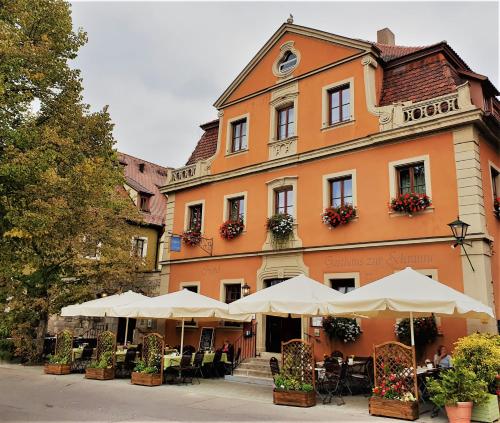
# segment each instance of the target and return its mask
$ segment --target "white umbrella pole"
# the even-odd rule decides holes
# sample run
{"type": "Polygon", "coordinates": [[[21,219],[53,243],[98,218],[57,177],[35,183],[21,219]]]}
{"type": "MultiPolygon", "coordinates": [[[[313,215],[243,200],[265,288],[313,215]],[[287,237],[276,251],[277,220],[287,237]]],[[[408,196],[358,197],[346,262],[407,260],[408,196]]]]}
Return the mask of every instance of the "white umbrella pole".
{"type": "Polygon", "coordinates": [[[182,318],[181,331],[181,337],[180,352],[181,357],[183,353],[183,349],[184,333],[184,318],[182,318]]]}
{"type": "Polygon", "coordinates": [[[129,323],[129,319],[127,316],[126,321],[125,332],[124,345],[126,345],[128,341],[128,331],[129,323]]]}
{"type": "Polygon", "coordinates": [[[414,313],[410,312],[410,328],[411,342],[411,346],[415,346],[414,335],[414,329],[413,314],[414,313]]]}

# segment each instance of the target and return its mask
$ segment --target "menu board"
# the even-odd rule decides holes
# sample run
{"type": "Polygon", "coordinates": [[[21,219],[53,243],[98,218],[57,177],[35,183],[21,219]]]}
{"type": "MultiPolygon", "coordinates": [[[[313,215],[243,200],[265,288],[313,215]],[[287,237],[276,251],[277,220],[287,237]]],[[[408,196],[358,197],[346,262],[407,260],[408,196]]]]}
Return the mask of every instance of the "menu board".
{"type": "Polygon", "coordinates": [[[214,327],[203,327],[201,331],[200,337],[199,350],[205,351],[206,350],[211,350],[213,346],[214,331],[214,327]]]}

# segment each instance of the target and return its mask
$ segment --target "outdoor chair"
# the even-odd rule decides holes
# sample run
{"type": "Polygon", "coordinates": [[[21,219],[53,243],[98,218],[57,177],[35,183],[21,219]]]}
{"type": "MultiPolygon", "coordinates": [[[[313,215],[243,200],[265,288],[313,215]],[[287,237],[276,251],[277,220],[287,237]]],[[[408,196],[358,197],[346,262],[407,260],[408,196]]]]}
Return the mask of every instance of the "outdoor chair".
{"type": "Polygon", "coordinates": [[[215,352],[215,354],[214,359],[211,365],[211,373],[212,377],[216,377],[217,378],[221,377],[224,373],[225,367],[224,363],[221,362],[222,352],[219,350],[215,352]]]}
{"type": "Polygon", "coordinates": [[[347,378],[348,388],[352,395],[352,389],[358,389],[363,392],[365,396],[370,395],[373,385],[372,377],[373,373],[373,357],[354,357],[354,362],[360,362],[355,364],[348,367],[348,376],[347,378]]]}
{"type": "Polygon", "coordinates": [[[180,365],[178,366],[174,366],[178,371],[179,379],[183,382],[181,383],[186,383],[186,379],[189,379],[191,384],[193,381],[193,377],[194,367],[191,363],[192,359],[192,354],[184,354],[181,358],[180,365]]]}
{"type": "Polygon", "coordinates": [[[280,371],[280,370],[278,361],[276,357],[271,357],[269,362],[271,373],[273,377],[281,372],[280,371]]]}
{"type": "Polygon", "coordinates": [[[197,352],[195,355],[192,366],[192,373],[193,371],[192,377],[197,379],[198,383],[199,385],[200,383],[198,375],[199,376],[204,377],[203,371],[202,369],[204,354],[203,352],[197,352]]]}
{"type": "Polygon", "coordinates": [[[131,377],[131,374],[135,366],[136,352],[138,351],[134,348],[129,348],[126,352],[125,357],[123,362],[117,363],[116,367],[115,376],[117,378],[127,378],[131,377]]]}
{"type": "Polygon", "coordinates": [[[83,349],[81,357],[77,359],[75,359],[72,368],[74,372],[80,373],[84,373],[86,368],[90,363],[92,359],[93,349],[91,346],[85,346],[83,349]]]}
{"type": "Polygon", "coordinates": [[[325,372],[324,378],[318,381],[318,391],[324,393],[323,400],[323,404],[331,403],[332,397],[337,397],[338,399],[337,405],[344,405],[345,403],[342,396],[342,392],[345,386],[346,364],[341,364],[336,360],[326,360],[324,364],[325,372]]]}
{"type": "Polygon", "coordinates": [[[194,346],[190,345],[187,345],[183,347],[183,353],[184,355],[189,354],[194,354],[196,352],[196,348],[194,346]]]}

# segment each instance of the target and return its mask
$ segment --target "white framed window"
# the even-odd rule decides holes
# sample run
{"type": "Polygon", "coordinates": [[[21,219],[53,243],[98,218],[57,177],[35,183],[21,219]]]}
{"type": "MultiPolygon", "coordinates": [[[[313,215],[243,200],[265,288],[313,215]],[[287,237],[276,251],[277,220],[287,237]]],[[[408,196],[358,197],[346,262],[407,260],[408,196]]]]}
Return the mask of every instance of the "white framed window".
{"type": "Polygon", "coordinates": [[[322,129],[334,127],[354,121],[354,78],[349,78],[322,87],[322,129]]]}
{"type": "MultiPolygon", "coordinates": [[[[180,290],[187,289],[192,292],[196,293],[200,293],[200,281],[188,281],[186,282],[180,282],[179,287],[180,290]]],[[[185,319],[184,324],[185,327],[190,328],[197,328],[198,326],[198,322],[194,319],[185,319]]],[[[178,321],[176,323],[176,327],[181,327],[182,322],[178,321]]]]}
{"type": "Polygon", "coordinates": [[[323,209],[332,206],[336,207],[342,204],[350,204],[355,207],[357,206],[357,189],[356,184],[357,180],[356,173],[356,169],[347,170],[328,174],[322,176],[323,188],[323,209]]]}
{"type": "Polygon", "coordinates": [[[293,72],[298,66],[300,62],[301,57],[300,52],[296,49],[294,45],[294,41],[288,41],[280,46],[280,51],[274,62],[272,66],[272,70],[274,75],[281,79],[284,78],[290,77],[293,72]]]}
{"type": "Polygon", "coordinates": [[[268,190],[268,217],[270,217],[277,213],[285,213],[289,214],[294,218],[294,222],[297,223],[297,206],[298,202],[297,195],[297,183],[298,177],[294,176],[289,176],[280,178],[267,182],[268,190]]]}
{"type": "Polygon", "coordinates": [[[429,155],[418,156],[390,162],[388,163],[389,177],[389,183],[390,199],[395,198],[400,193],[410,192],[413,188],[418,193],[424,193],[432,198],[431,175],[430,160],[429,155]]]}
{"type": "MultiPolygon", "coordinates": [[[[241,298],[242,294],[241,291],[241,287],[245,284],[244,279],[224,279],[220,281],[220,301],[228,304],[241,298]]],[[[227,328],[233,328],[242,329],[242,323],[240,322],[222,321],[220,326],[227,328]]]]}
{"type": "Polygon", "coordinates": [[[146,237],[134,237],[132,241],[132,254],[137,257],[140,257],[145,258],[147,255],[147,250],[148,238],[146,237]]]}
{"type": "Polygon", "coordinates": [[[199,200],[197,201],[192,201],[185,204],[184,225],[184,230],[189,230],[194,228],[198,228],[202,234],[204,231],[204,226],[205,200],[199,200]]]}
{"type": "Polygon", "coordinates": [[[298,132],[298,84],[295,82],[283,87],[281,87],[271,92],[270,111],[270,130],[269,143],[274,143],[289,139],[296,139],[298,132]]]}
{"type": "Polygon", "coordinates": [[[245,113],[247,114],[240,115],[227,120],[226,149],[226,155],[233,155],[247,152],[249,148],[250,132],[250,113],[245,113]]]}
{"type": "Polygon", "coordinates": [[[490,179],[491,183],[491,193],[493,201],[495,201],[495,199],[500,197],[500,167],[498,167],[490,161],[489,162],[490,179]]]}
{"type": "Polygon", "coordinates": [[[246,225],[247,201],[247,191],[244,192],[235,193],[224,196],[223,211],[223,215],[222,217],[223,221],[232,220],[242,219],[246,225]]]}
{"type": "MultiPolygon", "coordinates": [[[[360,287],[360,276],[359,272],[343,272],[341,273],[324,273],[324,284],[331,288],[336,290],[344,294],[360,287]]],[[[361,326],[361,318],[356,318],[358,325],[361,326]]]]}

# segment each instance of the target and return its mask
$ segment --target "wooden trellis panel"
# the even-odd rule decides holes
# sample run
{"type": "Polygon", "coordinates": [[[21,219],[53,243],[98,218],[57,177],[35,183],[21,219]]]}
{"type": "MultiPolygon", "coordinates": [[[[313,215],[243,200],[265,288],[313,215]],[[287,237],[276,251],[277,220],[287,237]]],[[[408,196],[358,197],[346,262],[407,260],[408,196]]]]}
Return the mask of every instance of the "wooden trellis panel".
{"type": "Polygon", "coordinates": [[[417,377],[415,353],[414,347],[408,346],[399,342],[385,342],[374,347],[374,380],[375,386],[381,386],[383,381],[387,381],[393,374],[402,384],[405,392],[411,392],[418,401],[417,377]]]}
{"type": "Polygon", "coordinates": [[[113,353],[112,354],[112,367],[115,368],[116,360],[116,334],[110,331],[105,331],[98,334],[97,338],[96,359],[99,362],[103,353],[109,352],[113,353]]]}
{"type": "Polygon", "coordinates": [[[282,370],[284,374],[305,384],[309,384],[315,387],[315,370],[314,351],[313,344],[299,339],[293,339],[287,342],[282,342],[282,370]]]}
{"type": "Polygon", "coordinates": [[[56,336],[55,355],[62,357],[66,357],[69,364],[72,360],[73,336],[73,332],[67,329],[65,329],[57,334],[56,336]]]}
{"type": "Polygon", "coordinates": [[[163,358],[164,346],[164,339],[160,334],[156,333],[152,333],[145,336],[144,335],[143,355],[143,359],[145,363],[148,367],[156,366],[160,371],[161,380],[163,380],[163,370],[164,362],[163,358]]]}

